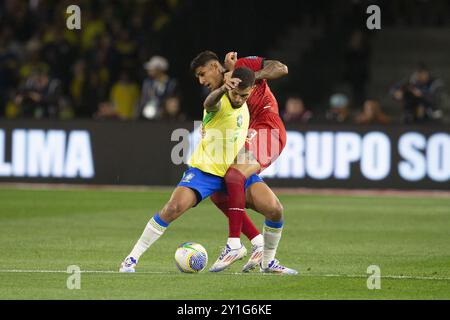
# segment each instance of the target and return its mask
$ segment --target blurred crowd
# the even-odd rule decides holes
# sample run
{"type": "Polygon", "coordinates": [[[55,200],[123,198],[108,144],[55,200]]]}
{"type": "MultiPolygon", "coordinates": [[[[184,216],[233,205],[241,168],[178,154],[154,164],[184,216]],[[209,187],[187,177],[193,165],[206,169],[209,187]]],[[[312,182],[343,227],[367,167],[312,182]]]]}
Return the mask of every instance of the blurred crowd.
{"type": "Polygon", "coordinates": [[[402,123],[406,124],[429,123],[438,123],[443,121],[444,115],[443,108],[447,95],[447,89],[440,77],[435,77],[424,62],[418,62],[416,67],[406,79],[392,79],[394,84],[390,86],[388,94],[398,109],[393,112],[394,116],[388,114],[387,110],[382,106],[380,97],[371,96],[367,91],[367,87],[370,80],[370,62],[371,50],[367,36],[362,32],[357,30],[350,33],[347,47],[344,54],[344,68],[341,82],[350,89],[346,92],[335,92],[329,97],[327,109],[324,114],[313,114],[314,108],[305,107],[305,102],[297,95],[289,96],[286,100],[283,117],[286,122],[315,122],[367,124],[379,124],[402,123]]]}
{"type": "Polygon", "coordinates": [[[444,83],[438,78],[433,77],[428,69],[423,63],[419,63],[415,71],[413,71],[409,78],[401,80],[394,84],[390,89],[389,93],[391,97],[397,104],[400,109],[400,119],[394,119],[383,110],[379,99],[371,97],[361,93],[366,91],[360,89],[364,82],[358,84],[356,94],[353,94],[353,102],[348,95],[343,93],[335,93],[330,96],[328,107],[324,115],[317,115],[313,116],[312,110],[306,107],[304,101],[298,96],[291,96],[287,98],[283,115],[284,122],[294,122],[305,123],[317,120],[321,122],[353,124],[378,124],[403,123],[407,124],[420,123],[436,123],[441,122],[443,115],[441,105],[445,91],[444,83]]]}
{"type": "MultiPolygon", "coordinates": [[[[181,121],[188,118],[183,111],[183,99],[179,80],[171,76],[170,61],[159,53],[160,31],[169,24],[179,5],[179,0],[119,0],[108,6],[108,1],[40,0],[5,0],[0,2],[0,118],[68,119],[75,118],[118,119],[157,119],[166,121],[181,121]],[[66,8],[74,3],[83,7],[82,17],[83,25],[81,30],[74,32],[66,29],[66,8]]],[[[386,112],[377,97],[368,96],[370,47],[362,32],[353,32],[350,37],[344,59],[345,68],[343,79],[350,87],[351,95],[337,91],[329,97],[329,108],[324,112],[317,112],[316,108],[307,106],[301,96],[297,93],[280,97],[282,116],[286,122],[325,122],[371,124],[387,124],[393,122],[415,123],[439,120],[442,116],[440,97],[444,87],[443,82],[432,75],[425,64],[419,64],[408,79],[399,80],[390,90],[390,94],[402,111],[402,119],[392,119],[386,112]]]]}
{"type": "Polygon", "coordinates": [[[116,1],[112,6],[106,1],[45,1],[1,0],[0,5],[0,117],[13,118],[47,118],[68,119],[77,117],[96,118],[118,118],[123,119],[152,118],[182,119],[177,81],[168,75],[169,62],[163,57],[152,54],[158,51],[158,41],[147,41],[149,37],[156,40],[159,30],[169,23],[171,14],[177,8],[178,0],[154,1],[116,1]],[[78,31],[70,31],[66,26],[67,13],[66,8],[74,3],[82,7],[82,28],[78,31]]]}

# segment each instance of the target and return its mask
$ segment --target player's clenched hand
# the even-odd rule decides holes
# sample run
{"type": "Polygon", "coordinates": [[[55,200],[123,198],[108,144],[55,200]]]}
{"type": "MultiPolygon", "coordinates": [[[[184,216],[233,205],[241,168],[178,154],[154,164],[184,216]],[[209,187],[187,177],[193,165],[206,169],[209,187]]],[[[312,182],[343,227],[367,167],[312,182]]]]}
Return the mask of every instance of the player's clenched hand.
{"type": "Polygon", "coordinates": [[[239,84],[241,81],[241,79],[235,78],[230,78],[228,79],[224,79],[225,83],[224,84],[225,89],[228,90],[232,90],[236,88],[239,84]]]}
{"type": "Polygon", "coordinates": [[[237,52],[230,52],[226,54],[224,62],[225,68],[228,70],[234,70],[234,67],[237,60],[237,52]]]}

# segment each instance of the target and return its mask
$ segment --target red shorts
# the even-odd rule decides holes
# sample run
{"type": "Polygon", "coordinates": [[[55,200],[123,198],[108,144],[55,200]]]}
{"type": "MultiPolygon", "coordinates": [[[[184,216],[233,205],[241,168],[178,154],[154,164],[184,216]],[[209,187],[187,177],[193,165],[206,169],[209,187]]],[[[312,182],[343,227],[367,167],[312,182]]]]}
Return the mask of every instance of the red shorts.
{"type": "Polygon", "coordinates": [[[279,156],[284,148],[286,143],[286,129],[279,115],[272,112],[268,112],[260,115],[250,123],[245,146],[247,150],[252,152],[258,162],[261,166],[260,172],[271,165],[279,156]]]}

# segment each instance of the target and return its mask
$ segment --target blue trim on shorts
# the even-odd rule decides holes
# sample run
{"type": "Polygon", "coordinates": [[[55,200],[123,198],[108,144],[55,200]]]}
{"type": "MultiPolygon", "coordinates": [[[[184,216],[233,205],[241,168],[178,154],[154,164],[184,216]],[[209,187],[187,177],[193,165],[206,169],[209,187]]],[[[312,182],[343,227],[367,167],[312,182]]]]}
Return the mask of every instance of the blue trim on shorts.
{"type": "MultiPolygon", "coordinates": [[[[177,186],[182,186],[187,187],[191,189],[196,193],[197,197],[197,203],[194,205],[197,206],[200,202],[216,192],[226,192],[226,188],[223,177],[221,177],[208,173],[204,172],[197,168],[193,167],[189,167],[184,173],[181,180],[177,186]]],[[[252,184],[259,182],[264,182],[262,178],[255,174],[247,178],[245,185],[245,189],[249,188],[252,184]]]]}
{"type": "Polygon", "coordinates": [[[263,179],[258,175],[257,174],[253,174],[253,175],[249,177],[246,181],[245,185],[245,189],[249,189],[248,188],[255,183],[260,182],[265,183],[263,179]]]}

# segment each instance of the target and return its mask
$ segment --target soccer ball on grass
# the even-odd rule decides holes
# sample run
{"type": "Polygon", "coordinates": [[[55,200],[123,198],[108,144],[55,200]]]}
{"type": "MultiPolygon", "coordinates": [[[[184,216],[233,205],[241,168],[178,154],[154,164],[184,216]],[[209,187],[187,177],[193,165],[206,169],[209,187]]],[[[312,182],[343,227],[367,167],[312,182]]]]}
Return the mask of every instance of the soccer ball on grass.
{"type": "Polygon", "coordinates": [[[193,242],[187,242],[180,245],[177,249],[175,253],[175,262],[177,267],[181,272],[190,273],[194,273],[201,272],[207,266],[208,258],[207,252],[205,248],[201,245],[197,243],[193,242]]]}

